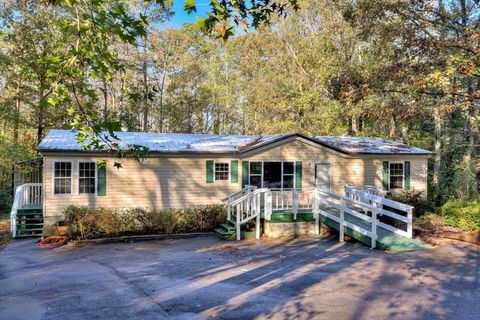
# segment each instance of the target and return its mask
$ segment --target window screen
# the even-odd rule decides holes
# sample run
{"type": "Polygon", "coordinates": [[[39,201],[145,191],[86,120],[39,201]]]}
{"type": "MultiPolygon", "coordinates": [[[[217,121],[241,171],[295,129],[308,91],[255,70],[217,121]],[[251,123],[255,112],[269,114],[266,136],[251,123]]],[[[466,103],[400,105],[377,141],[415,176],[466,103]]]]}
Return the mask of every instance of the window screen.
{"type": "Polygon", "coordinates": [[[94,194],[96,186],[96,166],[94,162],[80,162],[79,165],[78,179],[79,187],[79,194],[94,194]]]}
{"type": "Polygon", "coordinates": [[[250,162],[250,185],[260,188],[262,187],[262,162],[250,162]]]}
{"type": "Polygon", "coordinates": [[[283,188],[294,188],[294,162],[283,162],[283,188]]]}
{"type": "Polygon", "coordinates": [[[54,162],[54,194],[72,194],[72,162],[54,162]]]}
{"type": "Polygon", "coordinates": [[[390,163],[390,189],[399,189],[403,188],[404,172],[403,163],[390,163]]]}
{"type": "Polygon", "coordinates": [[[228,181],[229,177],[229,163],[217,163],[216,161],[215,166],[215,180],[218,181],[228,181]]]}

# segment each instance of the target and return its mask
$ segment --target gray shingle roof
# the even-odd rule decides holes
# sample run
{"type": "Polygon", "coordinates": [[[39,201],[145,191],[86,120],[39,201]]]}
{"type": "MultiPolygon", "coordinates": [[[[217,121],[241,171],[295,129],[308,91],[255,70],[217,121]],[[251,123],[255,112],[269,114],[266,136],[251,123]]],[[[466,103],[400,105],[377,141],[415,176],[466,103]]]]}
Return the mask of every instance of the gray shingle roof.
{"type": "MultiPolygon", "coordinates": [[[[148,147],[151,152],[183,152],[187,153],[204,152],[216,152],[225,153],[246,151],[296,134],[289,134],[266,136],[244,135],[187,134],[165,133],[121,132],[114,132],[120,139],[118,143],[120,147],[126,147],[134,144],[148,147]]],[[[376,138],[338,137],[328,137],[322,136],[311,138],[297,135],[344,153],[385,154],[431,154],[430,151],[406,145],[398,142],[376,138]]],[[[36,149],[41,152],[51,152],[84,151],[83,147],[77,140],[78,131],[66,130],[50,130],[36,149]]]]}

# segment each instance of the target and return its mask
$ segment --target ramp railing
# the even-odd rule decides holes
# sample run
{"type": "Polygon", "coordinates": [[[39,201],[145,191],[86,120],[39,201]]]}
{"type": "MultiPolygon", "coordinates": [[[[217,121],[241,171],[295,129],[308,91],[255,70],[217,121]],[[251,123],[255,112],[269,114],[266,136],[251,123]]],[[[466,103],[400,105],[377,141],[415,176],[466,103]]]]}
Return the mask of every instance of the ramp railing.
{"type": "Polygon", "coordinates": [[[381,227],[394,233],[405,237],[412,238],[413,236],[413,211],[414,207],[399,202],[366,192],[351,186],[345,186],[345,196],[350,199],[355,199],[359,201],[369,203],[378,208],[380,216],[386,216],[391,219],[383,219],[384,221],[378,221],[377,224],[381,227]],[[404,224],[406,228],[400,228],[399,224],[404,224]]]}
{"type": "Polygon", "coordinates": [[[377,217],[379,210],[378,208],[369,204],[356,200],[351,199],[334,193],[318,189],[314,189],[313,194],[314,199],[313,206],[313,212],[316,222],[316,233],[319,234],[319,215],[322,215],[338,223],[339,225],[339,241],[344,242],[344,237],[345,227],[352,229],[352,230],[370,238],[372,248],[376,248],[377,232],[377,217]],[[352,216],[368,223],[355,223],[352,219],[348,219],[348,216],[352,216]],[[331,211],[331,209],[338,210],[338,215],[331,211]]]}

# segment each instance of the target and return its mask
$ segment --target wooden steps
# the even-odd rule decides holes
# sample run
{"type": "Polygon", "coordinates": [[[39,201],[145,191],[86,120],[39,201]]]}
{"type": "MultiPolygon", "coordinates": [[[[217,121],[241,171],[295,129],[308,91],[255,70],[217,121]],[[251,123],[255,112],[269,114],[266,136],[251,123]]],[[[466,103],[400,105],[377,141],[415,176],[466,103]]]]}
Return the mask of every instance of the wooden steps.
{"type": "Polygon", "coordinates": [[[24,237],[43,237],[43,225],[44,227],[43,210],[37,206],[33,208],[25,208],[17,210],[16,227],[16,234],[15,236],[19,238],[24,237]]]}
{"type": "Polygon", "coordinates": [[[219,227],[214,229],[215,234],[220,238],[226,240],[232,240],[236,239],[236,229],[233,223],[232,223],[228,221],[226,223],[222,223],[219,227]]]}

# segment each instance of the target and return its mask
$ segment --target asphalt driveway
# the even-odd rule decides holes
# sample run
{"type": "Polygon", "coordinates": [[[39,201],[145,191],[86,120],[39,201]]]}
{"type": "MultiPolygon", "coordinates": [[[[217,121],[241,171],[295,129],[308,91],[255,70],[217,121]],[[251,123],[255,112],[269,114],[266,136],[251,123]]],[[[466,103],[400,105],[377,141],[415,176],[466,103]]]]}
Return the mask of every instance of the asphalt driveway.
{"type": "Polygon", "coordinates": [[[212,237],[116,244],[88,245],[81,247],[66,246],[49,250],[37,250],[32,240],[16,240],[0,252],[0,319],[201,319],[205,318],[232,319],[453,319],[480,319],[480,248],[467,245],[448,245],[435,249],[397,254],[389,254],[352,243],[339,244],[335,239],[266,240],[245,242],[225,242],[212,237]]]}

